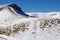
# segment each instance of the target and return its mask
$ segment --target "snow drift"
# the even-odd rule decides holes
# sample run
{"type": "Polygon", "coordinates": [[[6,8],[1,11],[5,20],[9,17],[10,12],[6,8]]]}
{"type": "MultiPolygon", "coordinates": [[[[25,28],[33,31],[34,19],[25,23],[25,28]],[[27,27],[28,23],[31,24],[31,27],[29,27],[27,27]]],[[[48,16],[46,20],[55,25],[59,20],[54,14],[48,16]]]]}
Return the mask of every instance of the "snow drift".
{"type": "Polygon", "coordinates": [[[42,13],[38,12],[30,13],[26,13],[26,14],[15,4],[10,4],[8,5],[0,6],[0,40],[60,40],[60,12],[54,12],[42,13]],[[33,16],[35,18],[32,18],[33,16]],[[32,17],[30,17],[31,15],[32,17]],[[37,17],[37,18],[36,19],[36,17],[37,17]]]}

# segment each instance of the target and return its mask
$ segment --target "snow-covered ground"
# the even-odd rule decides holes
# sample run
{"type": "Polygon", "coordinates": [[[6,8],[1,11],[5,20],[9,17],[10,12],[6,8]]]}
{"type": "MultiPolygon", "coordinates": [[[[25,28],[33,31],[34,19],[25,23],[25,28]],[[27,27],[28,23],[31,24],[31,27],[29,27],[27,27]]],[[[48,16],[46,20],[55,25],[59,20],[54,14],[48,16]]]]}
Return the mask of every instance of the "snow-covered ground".
{"type": "MultiPolygon", "coordinates": [[[[50,13],[41,14],[43,13],[39,14],[40,13],[31,13],[33,14],[29,13],[31,14],[27,13],[28,14],[33,16],[37,16],[39,18],[25,18],[16,20],[11,23],[13,24],[9,24],[9,22],[6,22],[10,25],[7,26],[6,24],[5,26],[10,28],[11,26],[11,32],[12,30],[11,34],[8,35],[10,36],[8,36],[4,34],[4,36],[2,35],[0,35],[1,37],[9,40],[60,40],[60,24],[57,22],[60,21],[60,17],[59,16],[60,14],[56,12],[52,12],[50,13]],[[16,28],[17,28],[17,31],[14,29],[16,28]],[[12,31],[15,30],[16,32],[12,31]],[[35,15],[36,14],[38,15],[35,15]],[[40,15],[40,16],[39,17],[39,15],[40,15]],[[43,15],[44,15],[44,16],[43,17],[43,15]],[[47,15],[47,16],[46,17],[46,15],[47,15]],[[48,17],[49,17],[49,18],[48,19],[48,17]],[[49,24],[46,24],[47,23],[49,24]],[[18,30],[18,28],[19,28],[19,29],[18,30]],[[14,28],[14,27],[15,27],[15,28],[14,28]]],[[[8,33],[7,32],[7,34],[8,34],[8,33]]]]}
{"type": "Polygon", "coordinates": [[[8,6],[4,7],[3,8],[2,10],[0,5],[0,40],[60,40],[60,12],[46,12],[48,13],[40,12],[35,12],[29,13],[31,12],[25,14],[28,14],[30,16],[36,16],[32,18],[33,17],[27,17],[20,15],[16,14],[16,13],[12,8],[8,6]],[[12,10],[9,9],[11,8],[12,10]],[[12,13],[12,11],[13,11],[13,12],[12,13]]]}

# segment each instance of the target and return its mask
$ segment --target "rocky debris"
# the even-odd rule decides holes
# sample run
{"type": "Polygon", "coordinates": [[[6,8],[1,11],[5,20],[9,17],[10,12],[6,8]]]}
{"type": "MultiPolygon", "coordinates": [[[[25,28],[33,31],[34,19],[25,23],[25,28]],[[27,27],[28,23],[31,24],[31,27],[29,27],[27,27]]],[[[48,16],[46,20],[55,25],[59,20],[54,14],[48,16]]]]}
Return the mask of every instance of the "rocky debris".
{"type": "Polygon", "coordinates": [[[25,32],[24,31],[29,29],[28,26],[29,26],[29,22],[22,22],[24,23],[13,24],[15,25],[4,28],[3,27],[1,28],[0,26],[0,34],[2,34],[9,35],[13,33],[17,33],[19,31],[25,32]]]}
{"type": "Polygon", "coordinates": [[[56,25],[60,24],[60,19],[40,19],[41,23],[40,21],[40,28],[48,28],[53,26],[53,25],[57,26],[56,25]]]}

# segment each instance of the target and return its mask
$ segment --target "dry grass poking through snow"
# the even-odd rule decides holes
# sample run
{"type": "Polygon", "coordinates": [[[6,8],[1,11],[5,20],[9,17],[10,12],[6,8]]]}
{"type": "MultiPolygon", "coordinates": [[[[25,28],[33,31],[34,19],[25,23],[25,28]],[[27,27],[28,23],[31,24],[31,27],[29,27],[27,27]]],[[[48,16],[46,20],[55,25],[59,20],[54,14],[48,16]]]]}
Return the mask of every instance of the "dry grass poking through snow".
{"type": "Polygon", "coordinates": [[[56,19],[52,18],[54,19],[39,19],[40,21],[40,28],[44,29],[45,28],[53,27],[53,25],[56,26],[59,24],[60,24],[60,19],[56,19]]]}
{"type": "Polygon", "coordinates": [[[23,31],[28,30],[29,22],[21,22],[23,23],[19,23],[12,25],[14,26],[10,26],[5,28],[1,27],[3,28],[0,28],[0,34],[2,34],[9,35],[13,33],[17,33],[19,31],[25,32],[23,31]]]}
{"type": "MultiPolygon", "coordinates": [[[[0,30],[0,34],[11,35],[12,33],[16,33],[20,31],[25,32],[23,31],[29,30],[29,26],[31,21],[27,21],[23,22],[19,23],[21,22],[15,24],[14,23],[12,27],[10,24],[10,26],[5,28],[1,27],[0,30]]],[[[41,27],[39,28],[43,30],[46,28],[48,29],[49,28],[54,27],[60,24],[60,19],[47,19],[41,18],[43,19],[39,19],[35,20],[35,18],[33,22],[34,22],[34,29],[35,31],[37,27],[41,27]]]]}

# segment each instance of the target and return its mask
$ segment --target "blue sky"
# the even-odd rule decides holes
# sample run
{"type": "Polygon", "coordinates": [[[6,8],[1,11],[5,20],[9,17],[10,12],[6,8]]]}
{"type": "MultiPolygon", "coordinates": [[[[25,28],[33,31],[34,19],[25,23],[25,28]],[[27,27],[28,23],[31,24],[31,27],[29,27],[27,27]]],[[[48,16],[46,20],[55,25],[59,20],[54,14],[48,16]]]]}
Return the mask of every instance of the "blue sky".
{"type": "Polygon", "coordinates": [[[0,0],[0,5],[5,4],[14,3],[18,5],[20,7],[21,7],[24,12],[60,12],[60,0],[0,0]]]}

